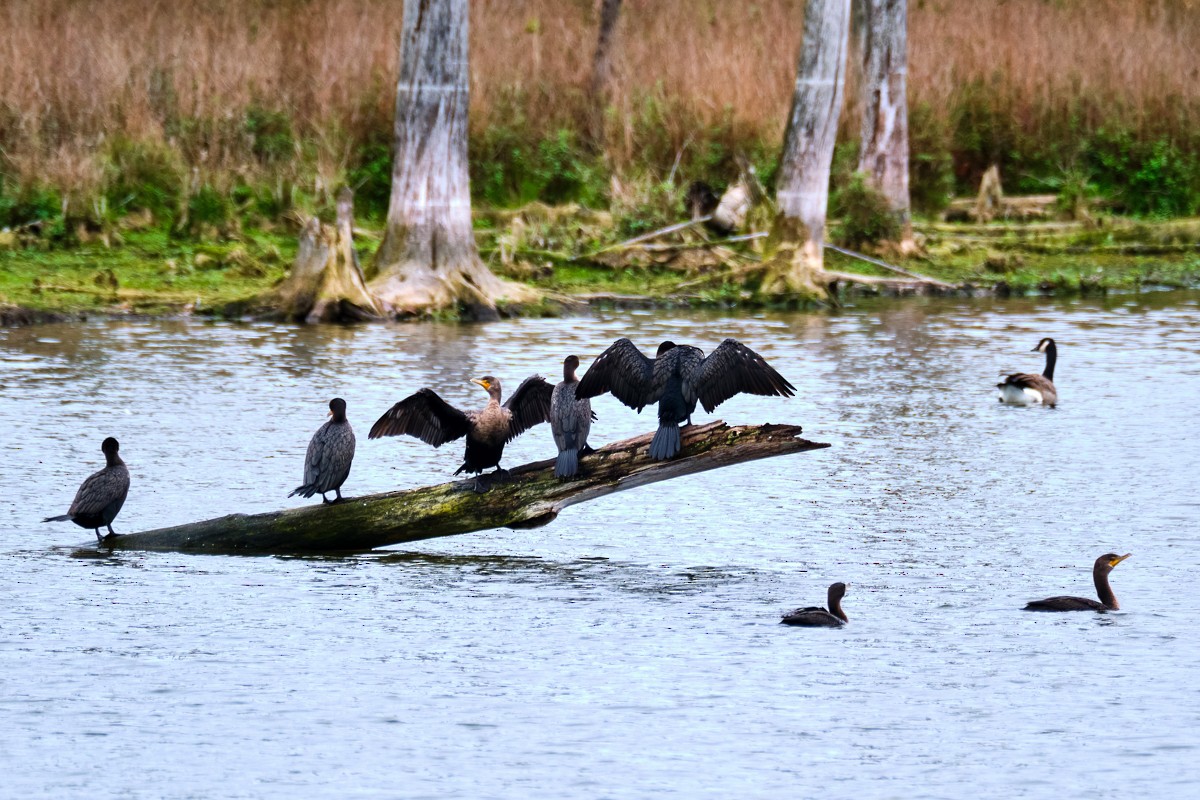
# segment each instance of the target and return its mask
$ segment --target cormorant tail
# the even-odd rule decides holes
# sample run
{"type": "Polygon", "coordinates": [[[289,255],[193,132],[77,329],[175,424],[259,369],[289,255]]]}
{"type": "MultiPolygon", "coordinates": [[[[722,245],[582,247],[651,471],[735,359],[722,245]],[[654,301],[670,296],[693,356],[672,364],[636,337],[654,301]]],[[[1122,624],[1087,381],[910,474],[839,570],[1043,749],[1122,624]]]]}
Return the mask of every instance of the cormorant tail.
{"type": "Polygon", "coordinates": [[[555,472],[555,476],[561,478],[573,477],[578,472],[579,462],[579,453],[575,448],[560,450],[556,461],[555,472]]]}
{"type": "Polygon", "coordinates": [[[306,484],[298,487],[289,494],[288,497],[294,496],[298,494],[305,498],[311,497],[312,495],[316,493],[316,487],[312,484],[306,484]]]}
{"type": "Polygon", "coordinates": [[[66,514],[57,516],[44,518],[42,521],[45,522],[53,522],[68,521],[72,519],[71,514],[66,514]]]}
{"type": "Polygon", "coordinates": [[[657,430],[649,448],[649,457],[653,460],[665,460],[673,457],[681,451],[681,435],[679,426],[675,424],[662,424],[657,430]]]}

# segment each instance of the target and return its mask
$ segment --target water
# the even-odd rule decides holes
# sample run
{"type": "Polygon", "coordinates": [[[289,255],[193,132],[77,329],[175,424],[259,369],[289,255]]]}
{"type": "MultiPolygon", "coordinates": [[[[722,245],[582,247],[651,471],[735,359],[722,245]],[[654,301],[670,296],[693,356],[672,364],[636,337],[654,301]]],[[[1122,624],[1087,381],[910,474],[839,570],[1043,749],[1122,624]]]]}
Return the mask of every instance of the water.
{"type": "MultiPolygon", "coordinates": [[[[611,313],[585,319],[330,329],[134,321],[0,330],[0,523],[0,795],[25,798],[398,797],[560,798],[721,797],[1196,797],[1200,780],[1196,556],[1200,295],[1166,294],[1103,301],[916,301],[831,315],[611,313]],[[366,441],[368,425],[394,401],[425,384],[466,407],[484,397],[467,379],[491,372],[510,389],[535,370],[556,378],[568,352],[588,360],[621,334],[651,350],[662,337],[710,347],[729,334],[754,346],[800,389],[793,400],[736,397],[715,414],[734,423],[797,422],[833,448],[690,476],[573,507],[544,529],[480,533],[349,558],[279,558],[94,552],[86,530],[38,520],[65,511],[81,478],[101,465],[100,439],[117,435],[134,482],[116,529],[129,531],[298,503],[284,496],[301,481],[303,451],[331,396],[345,396],[360,439],[348,495],[443,481],[460,462],[458,445],[434,450],[410,438],[366,441]],[[1114,614],[1033,615],[1019,611],[1025,600],[1063,593],[1091,595],[1090,563],[1105,551],[1135,554],[1111,578],[1124,610],[1114,614]],[[1059,409],[1003,407],[993,399],[999,372],[1041,370],[1042,355],[1028,352],[1044,334],[1059,340],[1059,409]],[[833,580],[850,582],[845,630],[802,630],[777,625],[780,612],[820,602],[833,580]]],[[[654,420],[601,398],[595,444],[652,429],[654,420]]],[[[553,453],[544,426],[518,439],[505,456],[510,466],[553,453]]]]}

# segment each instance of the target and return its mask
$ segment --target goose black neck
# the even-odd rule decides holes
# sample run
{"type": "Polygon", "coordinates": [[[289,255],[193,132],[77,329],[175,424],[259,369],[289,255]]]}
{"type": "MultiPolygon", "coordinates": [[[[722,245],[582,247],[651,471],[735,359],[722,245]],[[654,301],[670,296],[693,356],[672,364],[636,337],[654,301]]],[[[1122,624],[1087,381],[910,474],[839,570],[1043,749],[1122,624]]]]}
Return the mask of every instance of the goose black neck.
{"type": "Polygon", "coordinates": [[[1046,365],[1043,374],[1044,377],[1052,382],[1056,363],[1056,344],[1052,341],[1048,343],[1045,351],[1046,357],[1046,365]]]}
{"type": "Polygon", "coordinates": [[[1099,600],[1107,609],[1114,610],[1119,610],[1119,604],[1111,587],[1108,578],[1110,570],[1098,563],[1093,570],[1093,575],[1095,586],[1099,600]]]}

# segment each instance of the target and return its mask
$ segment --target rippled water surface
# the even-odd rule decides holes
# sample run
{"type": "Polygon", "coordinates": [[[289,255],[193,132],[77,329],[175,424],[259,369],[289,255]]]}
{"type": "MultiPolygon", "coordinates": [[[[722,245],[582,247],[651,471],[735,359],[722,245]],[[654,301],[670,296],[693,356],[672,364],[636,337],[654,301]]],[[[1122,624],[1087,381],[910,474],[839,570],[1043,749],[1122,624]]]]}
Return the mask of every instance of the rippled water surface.
{"type": "MultiPolygon", "coordinates": [[[[634,313],[474,326],[417,325],[311,329],[184,322],[101,322],[0,331],[0,769],[0,795],[27,798],[561,797],[1200,797],[1200,582],[1196,581],[1200,509],[1200,297],[1168,294],[1103,301],[915,302],[825,315],[634,313]],[[134,482],[116,529],[123,532],[298,503],[285,496],[301,480],[303,452],[332,395],[345,396],[360,441],[347,495],[440,482],[460,463],[458,445],[435,450],[408,438],[366,441],[369,424],[393,402],[424,385],[469,408],[484,396],[468,379],[490,372],[511,388],[533,371],[556,377],[566,353],[588,360],[619,335],[652,349],[664,337],[710,348],[728,334],[751,344],[799,388],[794,399],[738,397],[718,410],[731,423],[797,422],[831,449],[732,467],[618,494],[568,509],[550,526],[530,531],[497,530],[341,559],[97,553],[84,529],[38,520],[65,511],[80,480],[101,465],[100,439],[118,436],[134,482]],[[992,388],[1000,372],[1041,370],[1042,356],[1028,351],[1046,334],[1060,342],[1058,409],[1001,407],[992,388]],[[1038,616],[1019,611],[1025,600],[1063,593],[1091,595],[1090,563],[1105,551],[1135,554],[1112,574],[1122,612],[1038,616]],[[778,626],[781,611],[820,602],[831,581],[848,581],[848,628],[831,631],[778,626]]],[[[655,421],[601,398],[594,444],[650,430],[655,421]]],[[[553,454],[545,425],[509,446],[509,466],[553,454]]]]}

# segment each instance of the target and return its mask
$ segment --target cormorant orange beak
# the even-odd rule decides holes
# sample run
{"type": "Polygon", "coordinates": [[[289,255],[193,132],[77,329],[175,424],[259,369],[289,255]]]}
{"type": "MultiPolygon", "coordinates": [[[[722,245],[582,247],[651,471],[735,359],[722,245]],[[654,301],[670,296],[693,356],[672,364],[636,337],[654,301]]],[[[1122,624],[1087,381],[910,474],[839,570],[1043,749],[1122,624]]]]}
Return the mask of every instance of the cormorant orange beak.
{"type": "Polygon", "coordinates": [[[1132,553],[1128,553],[1113,559],[1110,563],[1110,567],[1114,567],[1123,561],[1131,557],[1132,553]]]}
{"type": "Polygon", "coordinates": [[[469,381],[482,387],[486,390],[489,389],[489,383],[481,379],[473,379],[469,381]]]}

